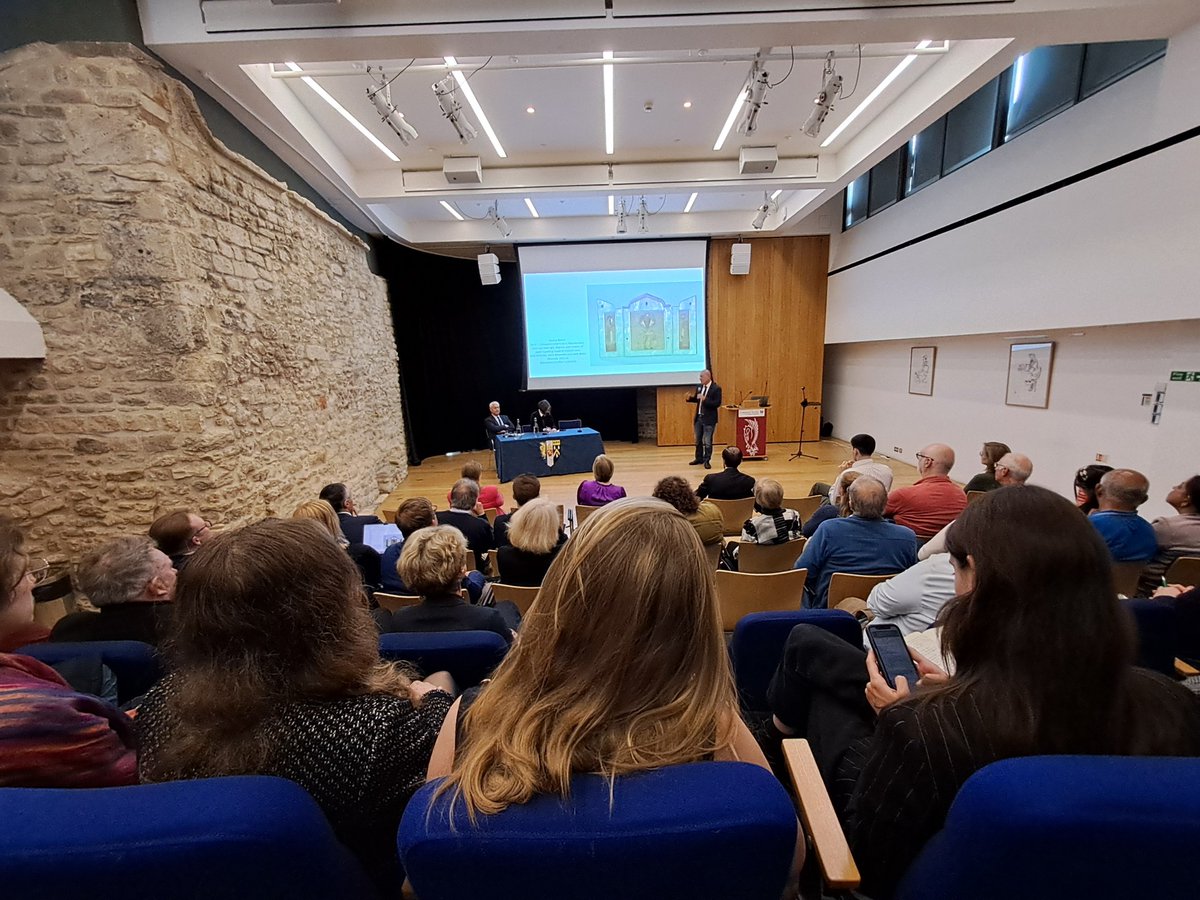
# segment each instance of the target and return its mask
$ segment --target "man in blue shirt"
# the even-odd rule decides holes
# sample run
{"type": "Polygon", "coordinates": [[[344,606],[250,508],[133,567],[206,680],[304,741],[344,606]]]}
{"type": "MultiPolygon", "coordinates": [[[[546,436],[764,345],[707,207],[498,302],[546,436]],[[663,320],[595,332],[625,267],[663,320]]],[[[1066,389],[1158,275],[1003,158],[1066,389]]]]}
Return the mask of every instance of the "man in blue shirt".
{"type": "Polygon", "coordinates": [[[809,540],[793,568],[808,570],[804,604],[806,608],[824,608],[827,604],[828,587],[833,574],[840,572],[859,574],[888,574],[902,571],[917,563],[916,537],[912,529],[882,520],[888,496],[885,486],[873,477],[862,475],[847,488],[852,516],[824,521],[809,540]]]}
{"type": "Polygon", "coordinates": [[[1157,540],[1152,525],[1136,514],[1136,509],[1148,499],[1148,481],[1144,475],[1131,469],[1116,469],[1105,473],[1096,489],[1098,509],[1089,514],[1089,519],[1108,546],[1114,562],[1147,562],[1157,553],[1157,540]]]}

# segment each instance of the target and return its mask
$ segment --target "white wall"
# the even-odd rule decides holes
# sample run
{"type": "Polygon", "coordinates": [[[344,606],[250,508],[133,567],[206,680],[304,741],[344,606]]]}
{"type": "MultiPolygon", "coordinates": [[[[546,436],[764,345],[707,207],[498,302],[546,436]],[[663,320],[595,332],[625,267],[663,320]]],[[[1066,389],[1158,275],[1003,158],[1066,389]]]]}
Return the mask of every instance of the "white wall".
{"type": "Polygon", "coordinates": [[[1150,408],[1141,406],[1141,394],[1154,392],[1156,382],[1167,382],[1171,370],[1200,370],[1200,321],[1086,329],[1080,337],[1063,331],[1048,334],[1056,343],[1048,409],[1005,406],[1009,340],[1002,335],[943,338],[930,342],[937,346],[934,392],[931,397],[907,394],[910,340],[835,345],[827,348],[823,416],[833,422],[838,438],[864,431],[875,435],[881,453],[894,456],[893,447],[902,447],[902,461],[915,465],[914,455],[925,443],[948,442],[959,455],[952,477],[963,482],[980,469],[976,457],[983,441],[1000,440],[1033,458],[1035,469],[1032,481],[1069,496],[1074,472],[1103,452],[1109,465],[1135,468],[1150,477],[1152,499],[1141,511],[1149,517],[1173,512],[1163,499],[1171,486],[1200,471],[1195,451],[1200,431],[1200,383],[1169,383],[1161,424],[1150,425],[1150,408]]]}

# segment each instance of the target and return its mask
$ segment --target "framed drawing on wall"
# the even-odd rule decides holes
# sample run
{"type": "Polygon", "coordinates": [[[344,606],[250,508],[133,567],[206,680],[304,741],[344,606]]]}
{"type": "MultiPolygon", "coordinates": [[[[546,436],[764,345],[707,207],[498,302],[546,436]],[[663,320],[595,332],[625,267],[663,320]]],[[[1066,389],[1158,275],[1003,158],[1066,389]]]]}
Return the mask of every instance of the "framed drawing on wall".
{"type": "Polygon", "coordinates": [[[1053,358],[1054,342],[1010,344],[1006,405],[1047,408],[1053,358]]]}
{"type": "Polygon", "coordinates": [[[936,357],[936,347],[932,346],[912,347],[910,351],[910,365],[908,393],[930,396],[933,390],[933,382],[936,357]]]}

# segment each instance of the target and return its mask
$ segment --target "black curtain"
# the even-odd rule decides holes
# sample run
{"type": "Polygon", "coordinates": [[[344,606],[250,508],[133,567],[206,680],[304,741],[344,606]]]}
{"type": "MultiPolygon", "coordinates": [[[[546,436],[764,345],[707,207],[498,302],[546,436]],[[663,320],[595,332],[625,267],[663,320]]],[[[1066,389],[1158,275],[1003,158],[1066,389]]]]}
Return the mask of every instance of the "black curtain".
{"type": "Polygon", "coordinates": [[[486,448],[485,419],[489,402],[497,399],[506,415],[527,423],[539,399],[549,399],[556,419],[579,418],[608,440],[637,441],[636,388],[580,389],[524,392],[524,345],[519,271],[516,263],[501,263],[501,284],[481,285],[476,261],[424,253],[381,238],[374,243],[380,274],[387,279],[400,365],[410,463],[418,464],[423,457],[486,448]]]}

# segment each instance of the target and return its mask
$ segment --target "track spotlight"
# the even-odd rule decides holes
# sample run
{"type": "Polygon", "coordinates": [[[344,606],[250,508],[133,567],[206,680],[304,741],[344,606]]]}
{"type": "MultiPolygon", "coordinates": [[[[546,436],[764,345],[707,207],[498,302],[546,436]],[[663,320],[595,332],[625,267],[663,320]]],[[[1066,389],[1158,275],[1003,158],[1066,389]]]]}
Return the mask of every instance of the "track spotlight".
{"type": "Polygon", "coordinates": [[[616,231],[617,234],[624,234],[627,232],[626,211],[626,201],[622,198],[619,202],[619,206],[616,216],[617,220],[616,231]]]}
{"type": "Polygon", "coordinates": [[[498,200],[489,207],[487,214],[488,219],[501,235],[506,238],[511,235],[511,229],[505,218],[498,213],[498,200]]]}
{"type": "Polygon", "coordinates": [[[642,196],[639,201],[638,214],[638,233],[648,233],[648,217],[649,213],[644,196],[642,196]]]}
{"type": "Polygon", "coordinates": [[[775,210],[776,206],[774,202],[764,192],[764,199],[763,203],[758,209],[755,217],[752,222],[752,227],[756,230],[761,230],[764,226],[767,218],[775,210]]]}
{"type": "Polygon", "coordinates": [[[396,134],[402,145],[407,146],[413,140],[419,137],[417,130],[406,120],[403,114],[394,105],[391,101],[390,92],[390,82],[386,78],[383,82],[372,86],[366,90],[368,99],[373,103],[383,122],[396,134]]]}
{"type": "Polygon", "coordinates": [[[818,137],[826,117],[833,109],[834,100],[841,93],[843,82],[842,76],[836,74],[834,69],[835,59],[834,51],[830,51],[827,55],[823,75],[823,80],[821,89],[814,101],[814,107],[810,112],[803,126],[803,132],[807,135],[814,138],[818,137]]]}
{"type": "Polygon", "coordinates": [[[456,87],[452,74],[447,74],[443,79],[435,83],[432,87],[441,108],[443,115],[455,129],[461,142],[467,144],[477,136],[477,131],[470,121],[463,115],[462,108],[455,95],[456,87]]]}
{"type": "Polygon", "coordinates": [[[762,107],[768,103],[765,98],[767,92],[771,87],[765,65],[760,54],[756,55],[747,79],[743,101],[743,110],[737,129],[739,133],[749,136],[754,134],[757,129],[757,119],[762,107]]]}

